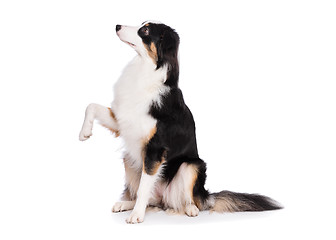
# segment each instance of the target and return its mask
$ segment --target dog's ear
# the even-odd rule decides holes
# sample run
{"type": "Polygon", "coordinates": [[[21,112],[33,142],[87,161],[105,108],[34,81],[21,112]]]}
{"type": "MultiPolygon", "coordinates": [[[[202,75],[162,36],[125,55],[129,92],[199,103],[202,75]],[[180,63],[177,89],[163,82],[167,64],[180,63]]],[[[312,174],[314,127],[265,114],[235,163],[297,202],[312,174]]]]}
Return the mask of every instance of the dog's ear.
{"type": "Polygon", "coordinates": [[[173,29],[169,28],[164,30],[160,37],[157,49],[158,57],[157,68],[161,68],[164,64],[168,63],[168,65],[174,65],[176,64],[178,60],[177,59],[179,43],[179,36],[173,29]]]}

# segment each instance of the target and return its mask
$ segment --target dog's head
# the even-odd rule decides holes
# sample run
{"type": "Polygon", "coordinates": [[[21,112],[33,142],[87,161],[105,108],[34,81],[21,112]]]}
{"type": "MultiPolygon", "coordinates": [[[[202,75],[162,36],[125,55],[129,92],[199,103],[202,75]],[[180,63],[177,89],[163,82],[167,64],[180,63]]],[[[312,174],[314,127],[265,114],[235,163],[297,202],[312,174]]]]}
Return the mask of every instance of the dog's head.
{"type": "Polygon", "coordinates": [[[117,34],[121,41],[126,43],[136,50],[137,53],[142,57],[147,57],[154,61],[157,67],[157,69],[165,65],[168,65],[168,70],[177,67],[178,69],[178,55],[179,37],[175,30],[166,25],[161,23],[151,22],[145,22],[140,26],[133,27],[135,26],[116,25],[116,30],[117,34]]]}

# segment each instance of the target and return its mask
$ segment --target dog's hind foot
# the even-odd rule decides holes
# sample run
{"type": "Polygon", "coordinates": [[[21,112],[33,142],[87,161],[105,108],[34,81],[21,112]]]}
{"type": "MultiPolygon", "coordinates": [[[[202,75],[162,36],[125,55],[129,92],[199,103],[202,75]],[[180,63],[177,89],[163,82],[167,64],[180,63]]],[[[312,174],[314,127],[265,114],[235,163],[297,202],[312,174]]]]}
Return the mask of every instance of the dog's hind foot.
{"type": "Polygon", "coordinates": [[[116,202],[113,207],[112,210],[112,212],[119,212],[131,210],[134,208],[135,202],[136,201],[124,201],[120,202],[116,202]]]}
{"type": "Polygon", "coordinates": [[[191,217],[195,217],[198,216],[199,212],[199,210],[196,205],[192,204],[187,204],[185,208],[185,212],[187,216],[191,217]]]}

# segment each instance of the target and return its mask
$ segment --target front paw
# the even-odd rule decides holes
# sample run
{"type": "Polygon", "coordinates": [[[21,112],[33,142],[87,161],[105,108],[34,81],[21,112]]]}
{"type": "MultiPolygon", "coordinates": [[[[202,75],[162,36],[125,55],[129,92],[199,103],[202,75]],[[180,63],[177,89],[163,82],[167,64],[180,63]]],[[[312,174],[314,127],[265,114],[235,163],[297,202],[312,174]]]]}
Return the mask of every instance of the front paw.
{"type": "Polygon", "coordinates": [[[84,125],[79,135],[79,139],[80,141],[84,141],[90,138],[91,135],[92,137],[92,127],[87,125],[85,127],[84,125]]]}
{"type": "Polygon", "coordinates": [[[129,224],[142,223],[144,220],[144,215],[145,215],[144,213],[140,213],[136,211],[132,211],[132,213],[130,215],[126,220],[127,223],[129,224]]]}

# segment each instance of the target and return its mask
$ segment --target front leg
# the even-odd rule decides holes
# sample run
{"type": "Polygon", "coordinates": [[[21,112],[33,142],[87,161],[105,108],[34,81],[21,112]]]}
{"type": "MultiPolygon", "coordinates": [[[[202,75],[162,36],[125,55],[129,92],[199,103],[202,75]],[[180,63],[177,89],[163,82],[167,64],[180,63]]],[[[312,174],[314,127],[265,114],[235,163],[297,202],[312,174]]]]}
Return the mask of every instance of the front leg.
{"type": "Polygon", "coordinates": [[[144,221],[145,212],[155,186],[155,184],[160,177],[160,174],[162,169],[162,165],[165,161],[165,151],[162,149],[150,147],[148,143],[147,147],[146,155],[144,160],[143,169],[138,190],[137,193],[137,197],[135,205],[133,210],[129,217],[126,220],[127,223],[140,223],[144,221]]]}
{"type": "Polygon", "coordinates": [[[133,210],[130,215],[126,220],[127,223],[139,223],[143,222],[145,214],[149,199],[150,199],[152,190],[158,178],[158,174],[154,175],[150,175],[144,172],[143,171],[141,178],[139,188],[137,194],[137,198],[136,203],[133,210]]]}
{"type": "Polygon", "coordinates": [[[85,117],[81,131],[79,135],[79,140],[84,141],[88,139],[92,134],[93,123],[95,119],[97,119],[101,125],[107,128],[113,132],[118,136],[119,135],[118,128],[117,120],[115,116],[115,115],[111,109],[98,104],[91,103],[88,106],[85,113],[85,117]]]}

